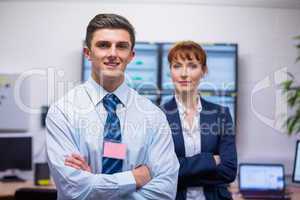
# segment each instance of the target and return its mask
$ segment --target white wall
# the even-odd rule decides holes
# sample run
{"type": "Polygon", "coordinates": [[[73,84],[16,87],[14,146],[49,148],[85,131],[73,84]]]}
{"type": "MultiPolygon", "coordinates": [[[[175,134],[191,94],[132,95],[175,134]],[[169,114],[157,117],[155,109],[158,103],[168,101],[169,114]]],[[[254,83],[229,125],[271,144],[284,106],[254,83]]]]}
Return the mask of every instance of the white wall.
{"type": "MultiPolygon", "coordinates": [[[[63,81],[78,82],[81,77],[81,58],[82,42],[84,38],[86,25],[93,16],[101,12],[111,12],[120,14],[128,18],[136,28],[138,41],[154,41],[169,42],[187,39],[203,42],[216,42],[237,43],[239,47],[238,99],[237,128],[237,143],[240,162],[250,161],[269,162],[284,162],[288,172],[291,172],[295,145],[295,137],[287,137],[285,133],[277,128],[283,122],[279,115],[286,110],[286,106],[282,103],[277,77],[282,78],[277,71],[285,67],[298,72],[295,61],[297,54],[292,37],[300,33],[300,9],[294,9],[249,7],[188,4],[114,3],[101,3],[97,1],[66,1],[30,1],[24,2],[14,1],[10,2],[4,1],[0,2],[0,72],[22,72],[34,69],[39,70],[46,70],[50,66],[49,76],[55,77],[55,81],[47,84],[47,77],[32,76],[32,107],[39,109],[43,105],[48,104],[62,95],[65,91],[58,82],[63,81]],[[259,87],[264,89],[255,91],[259,87]],[[251,106],[251,96],[253,101],[251,106]]],[[[36,149],[42,148],[44,133],[39,126],[39,115],[32,115],[30,132],[35,135],[36,143],[36,149]]]]}

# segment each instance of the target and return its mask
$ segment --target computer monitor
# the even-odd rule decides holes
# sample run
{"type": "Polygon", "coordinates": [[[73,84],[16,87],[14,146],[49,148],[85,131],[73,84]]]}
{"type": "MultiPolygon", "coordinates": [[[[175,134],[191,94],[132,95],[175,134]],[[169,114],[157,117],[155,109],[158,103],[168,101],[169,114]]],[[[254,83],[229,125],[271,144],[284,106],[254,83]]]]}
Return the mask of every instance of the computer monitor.
{"type": "Polygon", "coordinates": [[[296,148],[295,153],[294,163],[293,172],[292,181],[296,183],[300,183],[300,140],[298,140],[296,144],[296,148]]]}
{"type": "MultiPolygon", "coordinates": [[[[142,92],[146,90],[158,90],[158,61],[159,63],[158,56],[158,48],[159,48],[158,44],[152,43],[141,42],[137,42],[135,46],[135,56],[133,60],[128,64],[126,69],[125,74],[126,83],[131,87],[135,89],[139,92],[142,92]]],[[[82,77],[82,81],[86,81],[90,77],[91,73],[92,66],[90,61],[83,56],[82,77]]]]}
{"type": "Polygon", "coordinates": [[[22,180],[14,174],[14,170],[31,170],[32,168],[32,138],[28,136],[29,137],[6,137],[2,136],[4,137],[0,137],[0,171],[12,170],[12,175],[3,177],[1,181],[13,181],[22,180]]]}
{"type": "MultiPolygon", "coordinates": [[[[224,91],[233,92],[237,90],[237,44],[204,44],[200,46],[202,46],[206,52],[207,56],[207,60],[208,72],[203,79],[199,85],[199,89],[203,91],[224,91]]],[[[173,44],[166,43],[162,45],[162,53],[163,61],[162,59],[163,64],[162,69],[162,90],[172,90],[174,87],[171,80],[170,75],[170,70],[168,60],[167,58],[169,50],[173,44]]]]}
{"type": "Polygon", "coordinates": [[[203,94],[202,97],[206,100],[219,105],[226,107],[228,107],[232,118],[232,120],[235,124],[236,116],[235,118],[236,112],[236,97],[234,96],[225,96],[207,95],[203,94]]]}
{"type": "Polygon", "coordinates": [[[253,190],[283,190],[285,187],[285,181],[284,166],[280,164],[266,164],[244,163],[240,163],[239,168],[239,187],[240,191],[253,190]]]}

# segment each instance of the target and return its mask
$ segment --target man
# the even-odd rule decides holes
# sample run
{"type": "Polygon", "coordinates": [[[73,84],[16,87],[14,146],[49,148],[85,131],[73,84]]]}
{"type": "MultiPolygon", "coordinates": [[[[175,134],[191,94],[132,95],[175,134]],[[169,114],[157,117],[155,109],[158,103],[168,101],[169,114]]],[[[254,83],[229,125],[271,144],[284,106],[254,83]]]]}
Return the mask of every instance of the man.
{"type": "Polygon", "coordinates": [[[174,147],[171,137],[171,132],[164,114],[147,99],[137,94],[137,92],[128,87],[124,81],[124,72],[128,63],[134,58],[135,35],[133,26],[123,17],[115,14],[99,14],[92,19],[87,27],[85,55],[92,63],[92,71],[91,78],[85,83],[71,90],[67,95],[51,106],[46,121],[48,131],[47,138],[47,151],[49,164],[58,192],[58,199],[66,200],[73,199],[98,199],[174,199],[176,194],[177,180],[179,165],[174,151],[174,147]]]}

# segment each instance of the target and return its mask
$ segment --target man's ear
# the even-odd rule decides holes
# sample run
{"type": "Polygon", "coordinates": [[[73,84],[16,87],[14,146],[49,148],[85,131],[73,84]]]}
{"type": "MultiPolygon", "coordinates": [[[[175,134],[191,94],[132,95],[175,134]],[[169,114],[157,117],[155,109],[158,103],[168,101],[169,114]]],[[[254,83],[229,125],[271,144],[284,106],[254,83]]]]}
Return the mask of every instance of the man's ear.
{"type": "Polygon", "coordinates": [[[130,62],[134,59],[135,55],[135,51],[133,50],[132,49],[131,55],[130,62]]]}
{"type": "Polygon", "coordinates": [[[84,47],[83,52],[84,52],[84,56],[89,60],[90,60],[90,49],[88,47],[84,47]]]}

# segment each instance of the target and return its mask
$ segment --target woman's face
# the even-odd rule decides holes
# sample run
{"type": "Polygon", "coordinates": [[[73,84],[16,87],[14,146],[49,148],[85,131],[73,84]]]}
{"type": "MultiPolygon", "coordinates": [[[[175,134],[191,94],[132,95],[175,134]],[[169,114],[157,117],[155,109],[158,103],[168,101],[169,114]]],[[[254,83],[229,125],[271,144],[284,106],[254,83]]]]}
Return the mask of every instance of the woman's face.
{"type": "Polygon", "coordinates": [[[199,61],[194,58],[193,56],[191,60],[183,59],[176,59],[178,60],[172,62],[170,68],[171,73],[171,77],[175,87],[176,92],[180,94],[183,93],[192,93],[196,92],[201,79],[205,73],[202,69],[202,65],[199,61]]]}

